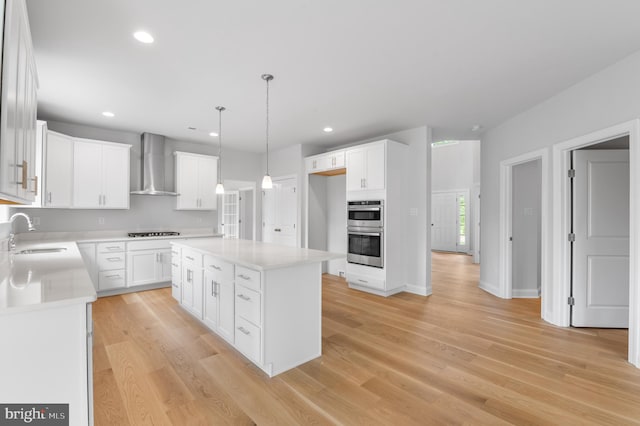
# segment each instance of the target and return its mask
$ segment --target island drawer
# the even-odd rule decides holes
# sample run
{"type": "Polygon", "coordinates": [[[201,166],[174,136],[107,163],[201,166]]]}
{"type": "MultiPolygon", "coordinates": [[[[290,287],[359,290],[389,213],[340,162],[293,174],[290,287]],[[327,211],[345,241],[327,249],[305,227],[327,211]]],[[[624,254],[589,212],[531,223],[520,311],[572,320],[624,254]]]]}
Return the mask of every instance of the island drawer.
{"type": "Polygon", "coordinates": [[[261,300],[261,294],[244,286],[236,284],[235,289],[236,298],[235,302],[236,314],[245,319],[258,326],[261,326],[261,318],[260,314],[261,300]]]}
{"type": "Polygon", "coordinates": [[[346,277],[347,282],[360,286],[368,287],[381,290],[385,290],[385,280],[368,276],[357,274],[347,272],[346,277]]]}
{"type": "Polygon", "coordinates": [[[99,272],[99,284],[98,286],[100,291],[106,290],[125,287],[125,269],[119,270],[105,271],[99,272]]]}
{"type": "Polygon", "coordinates": [[[193,250],[185,248],[183,248],[182,251],[182,259],[185,261],[191,262],[194,266],[202,268],[203,264],[203,256],[200,252],[193,250]]]}
{"type": "Polygon", "coordinates": [[[125,268],[125,253],[112,253],[109,252],[105,253],[98,253],[97,258],[97,264],[99,272],[100,271],[121,269],[125,268]]]}
{"type": "Polygon", "coordinates": [[[235,344],[238,350],[251,359],[259,363],[260,363],[260,329],[244,319],[240,317],[236,317],[235,344]]]}
{"type": "Polygon", "coordinates": [[[203,262],[204,260],[204,267],[210,271],[215,275],[217,281],[228,283],[232,282],[234,277],[234,265],[228,262],[221,260],[210,255],[204,255],[203,262]]]}
{"type": "Polygon", "coordinates": [[[255,270],[240,266],[236,266],[235,271],[235,282],[244,286],[248,287],[257,291],[261,291],[261,284],[260,280],[261,276],[260,272],[255,270]]]}
{"type": "Polygon", "coordinates": [[[126,242],[123,241],[119,242],[112,242],[98,243],[97,246],[97,253],[119,252],[125,251],[125,243],[126,242]]]}

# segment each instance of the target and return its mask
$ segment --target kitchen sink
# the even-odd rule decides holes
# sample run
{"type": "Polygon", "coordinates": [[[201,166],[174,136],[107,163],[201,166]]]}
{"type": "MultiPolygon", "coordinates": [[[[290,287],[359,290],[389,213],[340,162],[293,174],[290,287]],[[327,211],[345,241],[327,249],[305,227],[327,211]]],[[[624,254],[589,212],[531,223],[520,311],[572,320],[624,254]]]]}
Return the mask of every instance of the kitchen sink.
{"type": "Polygon", "coordinates": [[[50,248],[27,249],[16,252],[16,254],[40,254],[49,253],[62,252],[67,250],[67,248],[61,247],[54,247],[50,248]]]}

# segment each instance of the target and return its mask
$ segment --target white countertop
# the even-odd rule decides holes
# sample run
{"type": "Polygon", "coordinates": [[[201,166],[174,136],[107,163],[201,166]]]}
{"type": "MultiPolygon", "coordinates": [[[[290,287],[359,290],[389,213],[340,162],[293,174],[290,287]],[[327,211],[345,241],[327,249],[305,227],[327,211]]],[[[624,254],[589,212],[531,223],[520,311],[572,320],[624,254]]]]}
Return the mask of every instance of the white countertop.
{"type": "Polygon", "coordinates": [[[79,303],[90,303],[96,300],[96,292],[77,247],[74,241],[49,241],[45,242],[33,242],[19,244],[13,253],[5,251],[0,252],[0,276],[2,280],[0,284],[0,315],[79,303]],[[65,251],[59,252],[36,254],[17,254],[20,250],[39,248],[51,248],[62,247],[65,251]]]}
{"type": "MultiPolygon", "coordinates": [[[[140,240],[163,239],[190,238],[217,237],[224,236],[205,228],[194,228],[192,229],[176,229],[181,234],[178,236],[164,236],[142,237],[128,237],[128,231],[121,230],[117,231],[98,231],[76,232],[30,232],[17,234],[17,241],[22,242],[66,241],[83,242],[104,242],[121,241],[140,240]]],[[[138,232],[138,230],[134,230],[133,232],[138,232]]]]}
{"type": "Polygon", "coordinates": [[[298,248],[249,240],[213,238],[183,241],[175,241],[171,244],[183,247],[191,248],[235,264],[259,270],[280,269],[303,264],[314,263],[335,259],[345,258],[346,255],[317,250],[298,248]]]}

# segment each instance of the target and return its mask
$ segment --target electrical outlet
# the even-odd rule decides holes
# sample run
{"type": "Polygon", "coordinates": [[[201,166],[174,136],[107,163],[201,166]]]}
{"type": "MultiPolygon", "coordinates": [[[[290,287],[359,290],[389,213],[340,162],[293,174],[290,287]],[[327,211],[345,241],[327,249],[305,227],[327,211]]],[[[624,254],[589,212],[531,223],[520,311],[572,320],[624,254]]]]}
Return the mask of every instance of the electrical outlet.
{"type": "Polygon", "coordinates": [[[103,217],[99,217],[98,220],[98,224],[100,225],[104,225],[105,223],[105,218],[103,217]]]}
{"type": "Polygon", "coordinates": [[[40,223],[40,217],[33,217],[32,220],[33,225],[36,226],[40,225],[41,221],[40,223]]]}
{"type": "Polygon", "coordinates": [[[344,278],[345,276],[345,271],[338,271],[340,277],[344,278]]]}

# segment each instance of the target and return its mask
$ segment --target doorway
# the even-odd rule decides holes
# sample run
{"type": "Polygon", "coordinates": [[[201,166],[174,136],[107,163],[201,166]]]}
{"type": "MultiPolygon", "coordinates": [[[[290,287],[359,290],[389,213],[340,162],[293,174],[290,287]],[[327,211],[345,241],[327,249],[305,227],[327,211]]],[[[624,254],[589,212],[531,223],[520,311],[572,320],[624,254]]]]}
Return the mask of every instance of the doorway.
{"type": "Polygon", "coordinates": [[[470,215],[469,208],[469,190],[456,190],[454,191],[436,191],[432,192],[432,250],[439,251],[467,253],[469,250],[469,228],[468,224],[470,215]]]}
{"type": "Polygon", "coordinates": [[[571,242],[571,325],[575,327],[628,328],[629,314],[629,196],[629,136],[625,136],[572,151],[571,160],[571,242]]]}
{"type": "Polygon", "coordinates": [[[225,194],[219,195],[219,204],[221,207],[218,214],[219,228],[225,238],[235,238],[251,240],[256,240],[256,183],[250,181],[224,180],[225,194]]]}
{"type": "Polygon", "coordinates": [[[286,245],[294,247],[298,247],[298,208],[297,177],[295,176],[272,178],[273,185],[273,189],[262,190],[262,224],[263,228],[262,237],[263,241],[277,244],[286,245]]]}
{"type": "Polygon", "coordinates": [[[511,258],[512,264],[511,273],[512,297],[519,298],[539,298],[541,293],[541,184],[542,180],[541,171],[541,161],[540,158],[513,166],[512,171],[512,197],[511,220],[511,234],[509,238],[511,245],[511,258]]]}

